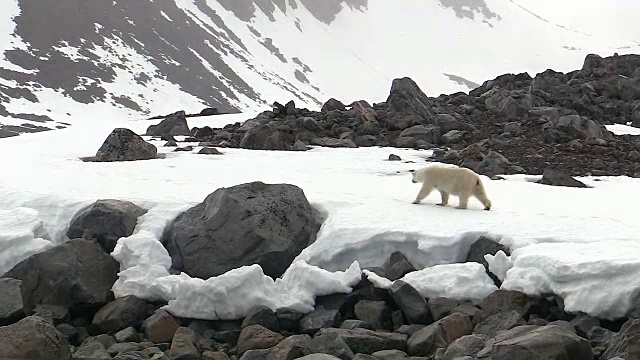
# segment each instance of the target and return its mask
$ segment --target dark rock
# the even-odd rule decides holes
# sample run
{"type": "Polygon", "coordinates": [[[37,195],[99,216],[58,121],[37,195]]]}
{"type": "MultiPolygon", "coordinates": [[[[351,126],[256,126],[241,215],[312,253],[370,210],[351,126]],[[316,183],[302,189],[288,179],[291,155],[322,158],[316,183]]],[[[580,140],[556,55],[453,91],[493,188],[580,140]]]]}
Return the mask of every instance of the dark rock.
{"type": "Polygon", "coordinates": [[[493,344],[490,354],[492,360],[510,360],[514,359],[525,360],[552,359],[571,359],[592,360],[593,356],[589,342],[573,333],[561,327],[550,325],[523,332],[517,328],[501,335],[501,339],[493,344]]]}
{"type": "Polygon", "coordinates": [[[451,313],[452,309],[458,306],[458,302],[452,299],[445,298],[441,297],[437,297],[435,298],[431,298],[428,300],[428,304],[430,312],[434,320],[437,321],[443,318],[451,313]]]}
{"type": "Polygon", "coordinates": [[[585,313],[580,313],[568,323],[574,328],[576,333],[580,336],[586,338],[590,330],[594,327],[600,327],[600,320],[585,313]]]}
{"type": "Polygon", "coordinates": [[[374,330],[371,324],[367,323],[366,321],[351,319],[346,319],[348,320],[343,321],[340,327],[340,328],[347,329],[351,329],[362,328],[372,330],[374,330]]]}
{"type": "Polygon", "coordinates": [[[466,302],[457,306],[450,311],[451,314],[456,312],[465,314],[469,316],[474,327],[484,318],[483,312],[477,307],[470,303],[466,302]]]}
{"type": "Polygon", "coordinates": [[[112,132],[106,139],[93,158],[86,159],[90,161],[106,162],[129,161],[155,159],[157,156],[157,149],[154,145],[147,142],[141,137],[130,130],[125,128],[115,128],[112,132]]]}
{"type": "Polygon", "coordinates": [[[500,289],[500,290],[495,291],[488,296],[481,302],[480,306],[486,316],[493,315],[503,311],[515,310],[526,319],[527,319],[532,311],[535,307],[535,302],[522,292],[505,290],[500,289]]]}
{"type": "Polygon", "coordinates": [[[443,144],[455,144],[459,143],[464,140],[467,134],[465,131],[455,130],[450,130],[450,131],[446,133],[441,136],[441,140],[443,144]]]}
{"type": "Polygon", "coordinates": [[[511,166],[511,162],[505,157],[501,154],[495,151],[489,151],[483,158],[483,159],[478,166],[477,172],[484,175],[491,176],[501,174],[506,174],[511,166]]]}
{"type": "Polygon", "coordinates": [[[435,125],[440,128],[442,133],[445,134],[453,130],[466,131],[471,131],[475,130],[474,126],[457,120],[454,116],[447,114],[438,114],[435,118],[435,125]]]}
{"type": "Polygon", "coordinates": [[[312,354],[301,357],[299,360],[338,360],[340,359],[336,357],[328,354],[324,354],[316,353],[317,354],[312,354]]]}
{"type": "Polygon", "coordinates": [[[8,325],[16,322],[25,316],[25,315],[20,287],[22,282],[20,280],[9,278],[0,278],[0,302],[0,326],[8,325]]]}
{"type": "Polygon", "coordinates": [[[430,109],[431,105],[430,99],[425,95],[414,81],[407,77],[399,78],[393,80],[389,96],[386,101],[389,112],[388,127],[393,130],[402,130],[419,123],[428,122],[432,120],[433,116],[430,109]]]}
{"type": "Polygon", "coordinates": [[[339,310],[333,309],[329,310],[322,308],[317,308],[309,313],[303,316],[300,320],[299,324],[300,328],[300,332],[306,334],[313,335],[321,329],[335,326],[340,320],[340,314],[339,310]]]}
{"type": "Polygon", "coordinates": [[[57,305],[43,304],[36,304],[33,315],[38,316],[44,319],[53,325],[57,325],[61,323],[69,321],[70,316],[69,311],[66,307],[57,305]]]}
{"type": "Polygon", "coordinates": [[[61,333],[57,331],[53,325],[36,316],[29,316],[11,325],[0,327],[0,354],[5,359],[56,359],[65,360],[71,358],[70,348],[67,341],[61,333]]]}
{"type": "Polygon", "coordinates": [[[175,152],[188,152],[193,151],[193,146],[189,145],[190,146],[179,147],[175,148],[174,151],[175,152]]]}
{"type": "Polygon", "coordinates": [[[178,146],[176,141],[167,141],[164,145],[164,147],[176,147],[178,146]]]}
{"type": "Polygon", "coordinates": [[[463,336],[453,341],[447,348],[441,360],[454,360],[465,356],[469,356],[474,357],[478,352],[484,348],[486,342],[489,338],[484,335],[473,334],[463,336]]]}
{"type": "Polygon", "coordinates": [[[408,355],[403,351],[399,350],[382,350],[376,352],[371,355],[375,357],[376,358],[382,360],[408,359],[409,359],[408,355]]]}
{"type": "Polygon", "coordinates": [[[314,145],[325,147],[336,148],[357,148],[358,146],[350,139],[339,139],[327,137],[322,137],[320,138],[313,138],[310,142],[314,145]]]}
{"type": "Polygon", "coordinates": [[[179,327],[174,335],[169,352],[170,358],[174,360],[200,360],[200,354],[198,349],[195,344],[196,342],[196,334],[190,329],[186,327],[179,327]]]}
{"type": "Polygon", "coordinates": [[[392,326],[391,321],[391,313],[389,308],[386,303],[382,301],[360,300],[354,307],[354,311],[357,318],[371,325],[375,329],[383,329],[390,330],[392,326]]]}
{"type": "Polygon", "coordinates": [[[403,325],[401,326],[397,329],[394,331],[396,332],[407,335],[409,337],[415,333],[425,328],[426,326],[427,325],[417,324],[412,324],[410,325],[403,325]]]}
{"type": "Polygon", "coordinates": [[[96,342],[79,347],[73,354],[73,359],[83,359],[109,360],[113,357],[108,353],[103,344],[96,342]]]}
{"type": "Polygon", "coordinates": [[[389,161],[400,161],[402,160],[400,156],[394,154],[390,154],[388,158],[389,161]]]}
{"type": "Polygon", "coordinates": [[[550,129],[558,131],[567,137],[561,137],[554,142],[567,142],[574,139],[583,139],[594,138],[607,140],[611,137],[608,132],[603,126],[598,124],[593,120],[576,115],[567,115],[555,120],[553,120],[547,124],[544,128],[546,130],[550,129]]]}
{"type": "Polygon", "coordinates": [[[229,360],[229,358],[227,354],[221,351],[212,351],[207,350],[203,351],[201,360],[229,360]]]}
{"type": "Polygon", "coordinates": [[[164,141],[170,142],[177,143],[177,141],[173,135],[169,134],[164,134],[160,136],[160,139],[164,141]]]}
{"type": "Polygon", "coordinates": [[[314,353],[319,353],[328,354],[344,360],[350,360],[354,358],[354,353],[344,339],[338,333],[332,332],[320,333],[313,338],[308,345],[308,351],[314,353]]]}
{"type": "Polygon", "coordinates": [[[220,112],[217,108],[213,107],[210,107],[203,109],[199,114],[203,116],[208,116],[219,115],[220,113],[220,112]]]}
{"type": "Polygon", "coordinates": [[[640,344],[640,319],[632,318],[625,322],[618,333],[614,334],[608,343],[608,347],[602,356],[603,359],[611,359],[615,357],[620,357],[624,359],[637,359],[640,355],[640,349],[637,344],[640,344]]]}
{"type": "Polygon", "coordinates": [[[371,354],[377,351],[394,349],[404,351],[406,350],[406,343],[407,339],[406,335],[397,333],[377,332],[365,329],[355,329],[351,330],[345,329],[327,328],[319,331],[316,336],[323,336],[329,334],[336,334],[345,341],[349,348],[355,353],[371,354]]]}
{"type": "Polygon", "coordinates": [[[215,133],[214,129],[208,126],[204,126],[204,127],[196,129],[192,129],[193,135],[194,138],[199,139],[205,139],[213,137],[215,133]]]}
{"type": "Polygon", "coordinates": [[[122,353],[140,351],[144,350],[145,344],[138,343],[134,342],[126,342],[124,343],[115,343],[108,347],[106,352],[113,356],[122,353]]]}
{"type": "Polygon", "coordinates": [[[165,234],[164,239],[176,269],[180,269],[192,276],[206,279],[245,265],[260,264],[265,274],[274,278],[281,276],[301,250],[313,242],[320,225],[320,219],[299,187],[286,184],[266,184],[259,181],[226,188],[221,188],[212,193],[200,204],[179,215],[165,234]]]}
{"type": "Polygon", "coordinates": [[[326,113],[332,111],[346,111],[346,108],[344,104],[338,100],[334,98],[330,98],[327,102],[324,103],[321,109],[321,112],[326,113]]]}
{"type": "Polygon", "coordinates": [[[477,325],[473,331],[474,334],[486,335],[491,338],[497,335],[499,331],[509,330],[517,326],[526,324],[526,323],[521,314],[514,310],[510,310],[497,313],[484,319],[477,325]]]}
{"type": "Polygon", "coordinates": [[[238,342],[238,354],[242,354],[249,350],[264,349],[270,348],[276,345],[285,338],[283,336],[260,325],[251,325],[242,329],[238,342]]]}
{"type": "Polygon", "coordinates": [[[114,345],[116,342],[113,336],[112,336],[105,334],[100,334],[100,335],[89,337],[84,340],[81,344],[80,347],[86,346],[90,344],[97,343],[99,343],[103,345],[105,349],[107,349],[114,345]]]}
{"type": "Polygon", "coordinates": [[[204,147],[200,150],[199,150],[198,154],[213,155],[221,155],[224,154],[217,149],[213,147],[204,147]]]}
{"type": "Polygon", "coordinates": [[[131,202],[111,199],[99,200],[75,213],[70,225],[67,235],[70,239],[80,238],[88,235],[91,239],[96,239],[99,244],[109,253],[113,251],[119,238],[131,236],[137,224],[137,218],[143,215],[148,211],[131,202]]]}
{"type": "Polygon", "coordinates": [[[435,126],[419,125],[415,125],[404,130],[400,133],[400,137],[411,138],[417,141],[421,140],[433,144],[439,144],[441,139],[441,133],[439,128],[435,126]]]}
{"type": "Polygon", "coordinates": [[[411,324],[423,324],[427,325],[432,323],[433,321],[428,305],[427,300],[414,288],[410,285],[400,280],[394,282],[389,291],[393,299],[397,305],[411,324]]]}
{"type": "Polygon", "coordinates": [[[270,349],[269,353],[267,356],[267,360],[291,360],[303,357],[307,349],[308,349],[312,339],[309,335],[303,334],[305,335],[293,335],[286,338],[270,349]]]}
{"type": "Polygon", "coordinates": [[[146,353],[142,351],[131,351],[127,352],[123,352],[116,355],[113,359],[114,360],[144,360],[148,359],[148,357],[146,353]]]}
{"type": "Polygon", "coordinates": [[[417,141],[413,138],[411,137],[401,136],[396,139],[396,147],[405,148],[415,148],[417,144],[417,141]]]}
{"type": "Polygon", "coordinates": [[[286,103],[284,107],[285,115],[295,115],[297,114],[297,110],[295,104],[296,103],[292,100],[290,100],[290,101],[286,103]]]}
{"type": "Polygon", "coordinates": [[[401,252],[394,252],[390,257],[388,265],[385,270],[385,277],[392,281],[398,280],[403,277],[408,273],[416,270],[414,267],[406,258],[401,252]]]}
{"type": "Polygon", "coordinates": [[[114,337],[117,342],[138,342],[140,339],[140,337],[135,328],[134,328],[130,326],[119,331],[114,334],[114,337]]]}
{"type": "Polygon", "coordinates": [[[603,353],[609,346],[615,334],[615,333],[610,330],[597,326],[591,328],[587,334],[586,338],[589,340],[591,345],[594,350],[597,350],[603,353]]]}
{"type": "Polygon", "coordinates": [[[303,142],[299,140],[296,140],[294,144],[292,146],[292,150],[295,151],[306,151],[309,149],[307,145],[303,142]]]}
{"type": "Polygon", "coordinates": [[[169,342],[173,339],[174,335],[180,326],[173,316],[163,310],[159,310],[144,321],[144,329],[146,338],[155,343],[169,342]]]}
{"type": "Polygon", "coordinates": [[[586,185],[580,181],[575,179],[564,172],[560,170],[547,167],[544,171],[543,176],[537,183],[556,186],[576,187],[581,188],[586,188],[586,185]]]}
{"type": "Polygon", "coordinates": [[[32,313],[37,304],[59,305],[67,308],[80,307],[97,307],[109,301],[112,297],[111,288],[117,279],[119,264],[105,252],[97,243],[81,239],[75,239],[43,252],[33,255],[19,263],[3,276],[22,280],[21,290],[25,313],[32,313]]]}
{"type": "Polygon", "coordinates": [[[153,136],[161,136],[167,134],[177,136],[190,136],[191,132],[189,128],[186,120],[186,116],[184,111],[179,111],[169,115],[157,125],[153,125],[149,126],[146,132],[146,135],[153,136]]]}
{"type": "Polygon", "coordinates": [[[279,332],[280,330],[278,319],[276,315],[269,307],[263,305],[255,308],[246,316],[242,323],[241,327],[244,328],[251,325],[260,325],[272,331],[279,332]]]}
{"type": "Polygon", "coordinates": [[[256,349],[254,350],[249,350],[244,353],[240,358],[240,360],[266,360],[268,355],[270,351],[269,349],[256,349]]]}
{"type": "Polygon", "coordinates": [[[473,329],[469,316],[459,313],[454,313],[434,323],[415,333],[408,339],[407,344],[408,354],[414,356],[429,356],[435,353],[438,348],[445,348],[455,340],[466,335],[470,335],[473,329]]]}
{"type": "Polygon", "coordinates": [[[93,318],[92,324],[102,332],[112,334],[117,332],[130,326],[139,327],[148,314],[147,310],[148,308],[146,302],[134,296],[125,296],[114,300],[105,305],[97,312],[93,318]]]}
{"type": "Polygon", "coordinates": [[[513,135],[516,136],[520,135],[523,132],[522,127],[519,122],[507,122],[504,127],[504,131],[513,135]]]}
{"type": "Polygon", "coordinates": [[[299,330],[299,324],[301,317],[302,319],[303,314],[295,310],[288,308],[281,308],[276,310],[275,314],[278,321],[279,327],[281,331],[288,331],[296,334],[299,330]]]}
{"type": "Polygon", "coordinates": [[[510,250],[498,242],[484,236],[480,236],[471,246],[466,258],[466,262],[476,262],[481,264],[484,266],[487,273],[498,287],[502,282],[489,270],[489,266],[484,257],[486,255],[494,255],[500,251],[503,251],[508,257],[510,254],[510,250]]]}

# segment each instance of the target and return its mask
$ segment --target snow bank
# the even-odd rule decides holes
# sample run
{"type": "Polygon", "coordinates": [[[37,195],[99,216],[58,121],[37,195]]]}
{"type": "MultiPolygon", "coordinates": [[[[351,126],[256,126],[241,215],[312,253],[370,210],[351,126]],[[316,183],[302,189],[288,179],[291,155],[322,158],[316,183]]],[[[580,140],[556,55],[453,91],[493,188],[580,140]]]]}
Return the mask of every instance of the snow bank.
{"type": "Polygon", "coordinates": [[[637,136],[640,135],[640,128],[634,127],[628,125],[618,124],[614,124],[610,125],[605,125],[606,129],[610,131],[616,135],[633,135],[637,136]]]}
{"type": "Polygon", "coordinates": [[[0,210],[0,275],[5,273],[18,263],[23,260],[34,254],[52,247],[52,243],[48,240],[49,235],[38,217],[38,212],[32,209],[26,208],[17,208],[9,211],[5,210],[0,210]]]}
{"type": "MultiPolygon", "coordinates": [[[[0,162],[4,165],[0,177],[0,210],[12,212],[21,207],[35,210],[29,219],[42,224],[54,245],[64,241],[66,230],[75,212],[96,200],[108,198],[131,201],[149,210],[139,220],[133,235],[119,240],[112,256],[120,262],[121,272],[113,289],[117,296],[130,295],[170,301],[168,309],[183,316],[213,318],[243,316],[247,310],[245,303],[310,309],[314,297],[325,292],[346,291],[360,275],[359,267],[383,266],[393,252],[400,251],[418,268],[434,267],[412,275],[425,294],[461,298],[476,298],[489,291],[486,274],[481,278],[470,265],[446,265],[465,261],[470,244],[481,235],[487,235],[510,247],[514,266],[507,271],[503,287],[523,290],[532,294],[555,291],[567,299],[568,309],[599,315],[617,314],[629,308],[631,297],[638,287],[632,282],[623,283],[622,267],[630,278],[640,278],[640,256],[635,248],[638,231],[635,204],[640,203],[639,180],[625,177],[580,178],[591,188],[582,189],[553,187],[532,183],[529,176],[508,176],[506,181],[483,180],[494,205],[491,211],[483,211],[480,203],[472,199],[469,210],[438,207],[439,195],[434,192],[420,205],[411,204],[420,186],[412,183],[408,170],[421,167],[430,151],[384,148],[335,149],[316,148],[307,152],[250,151],[241,149],[222,149],[223,156],[197,155],[197,143],[193,153],[176,153],[154,141],[165,158],[146,161],[115,163],[84,163],[77,158],[93,154],[114,127],[126,126],[140,133],[157,120],[106,124],[76,125],[68,129],[0,140],[0,162]],[[265,277],[257,267],[248,267],[215,278],[204,280],[169,274],[170,258],[159,240],[166,225],[183,211],[200,202],[215,189],[256,180],[272,183],[289,183],[301,187],[312,204],[328,214],[315,242],[301,253],[285,278],[275,282],[265,277]],[[552,246],[590,247],[593,256],[575,259],[575,250],[559,251],[552,246]],[[622,266],[610,252],[620,248],[627,265],[622,266]],[[404,161],[386,161],[390,152],[401,156],[404,161]],[[531,251],[538,249],[536,261],[526,261],[531,251]],[[588,272],[580,267],[599,267],[601,271],[588,272]],[[586,282],[594,291],[581,291],[586,282]],[[611,301],[602,301],[602,294],[609,294],[611,301]],[[546,263],[567,267],[556,270],[546,263]],[[612,281],[599,274],[610,274],[612,281]],[[419,285],[428,280],[432,285],[419,285]]],[[[241,114],[188,119],[190,126],[220,126],[254,116],[241,114]]],[[[0,263],[30,255],[29,251],[12,246],[10,255],[1,254],[0,263]]],[[[16,231],[13,225],[0,228],[0,234],[5,237],[16,231]]],[[[29,239],[44,236],[30,229],[29,239]]]]}
{"type": "MultiPolygon", "coordinates": [[[[479,300],[483,299],[498,289],[490,278],[486,273],[484,266],[478,263],[471,262],[464,263],[437,265],[427,268],[409,273],[399,280],[403,281],[411,285],[425,298],[443,297],[458,300],[479,300]]],[[[370,271],[364,269],[363,273],[376,287],[388,289],[392,286],[393,282],[370,271]]]]}

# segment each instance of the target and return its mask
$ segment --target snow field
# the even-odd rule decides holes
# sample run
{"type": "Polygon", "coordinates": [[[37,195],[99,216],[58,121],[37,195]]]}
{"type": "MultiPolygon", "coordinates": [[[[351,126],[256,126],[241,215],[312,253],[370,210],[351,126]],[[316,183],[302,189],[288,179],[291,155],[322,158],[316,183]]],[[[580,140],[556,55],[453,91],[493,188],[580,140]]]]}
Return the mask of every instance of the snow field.
{"type": "MultiPolygon", "coordinates": [[[[96,200],[107,198],[129,200],[149,210],[139,221],[133,236],[120,239],[112,255],[120,262],[121,272],[113,290],[117,296],[130,295],[169,301],[168,309],[176,315],[207,319],[242,318],[254,305],[287,306],[309,312],[316,296],[333,292],[347,292],[360,278],[360,268],[384,265],[392,252],[401,251],[420,270],[405,278],[425,296],[445,296],[460,299],[479,299],[495,289],[486,274],[475,264],[462,264],[471,243],[481,235],[489,236],[512,248],[512,257],[487,257],[500,278],[504,276],[503,288],[520,290],[532,295],[553,292],[564,297],[566,311],[582,311],[601,317],[618,317],[629,309],[640,287],[640,247],[637,243],[638,227],[634,210],[640,199],[638,179],[622,177],[581,178],[590,188],[582,189],[554,187],[532,183],[538,176],[509,176],[503,181],[483,180],[494,206],[491,211],[482,211],[482,205],[472,198],[469,210],[438,207],[439,195],[435,191],[420,205],[411,204],[420,187],[412,183],[409,170],[425,166],[429,151],[383,148],[336,149],[316,148],[307,152],[255,151],[222,148],[223,156],[210,156],[191,153],[174,153],[160,141],[152,141],[167,158],[119,163],[84,163],[78,157],[93,155],[114,127],[126,126],[141,134],[157,120],[115,123],[79,124],[67,129],[1,141],[0,156],[4,171],[0,175],[0,222],[22,207],[25,212],[23,230],[18,225],[0,228],[0,237],[5,245],[22,236],[34,245],[23,249],[0,245],[1,265],[20,258],[66,240],[65,234],[74,212],[96,200]],[[165,226],[181,212],[198,203],[217,188],[258,180],[268,183],[290,183],[301,187],[312,204],[328,214],[315,243],[303,250],[283,278],[275,281],[263,275],[259,266],[247,266],[207,280],[169,274],[170,258],[159,240],[165,226]],[[401,162],[386,161],[391,152],[403,157],[401,162]],[[38,230],[40,222],[46,231],[38,230]]],[[[187,119],[190,126],[219,126],[253,117],[253,113],[187,119]]],[[[388,280],[376,279],[381,286],[389,285],[388,280]]],[[[457,198],[451,198],[451,206],[457,205],[457,198]]]]}

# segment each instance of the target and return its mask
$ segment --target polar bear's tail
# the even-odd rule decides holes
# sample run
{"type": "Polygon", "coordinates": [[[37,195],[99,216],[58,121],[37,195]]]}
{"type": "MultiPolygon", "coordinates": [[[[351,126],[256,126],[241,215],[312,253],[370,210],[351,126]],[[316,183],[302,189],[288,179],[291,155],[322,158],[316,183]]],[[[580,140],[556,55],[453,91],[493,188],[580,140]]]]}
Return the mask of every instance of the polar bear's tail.
{"type": "Polygon", "coordinates": [[[478,179],[477,177],[476,184],[474,191],[474,196],[485,206],[483,210],[490,210],[492,205],[491,201],[487,197],[485,189],[479,177],[478,179]]]}

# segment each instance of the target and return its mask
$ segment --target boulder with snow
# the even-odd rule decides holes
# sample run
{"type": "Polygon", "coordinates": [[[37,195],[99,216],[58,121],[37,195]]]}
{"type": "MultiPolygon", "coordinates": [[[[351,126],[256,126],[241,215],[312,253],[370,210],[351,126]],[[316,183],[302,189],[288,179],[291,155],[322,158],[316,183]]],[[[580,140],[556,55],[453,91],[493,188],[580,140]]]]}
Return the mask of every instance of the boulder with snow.
{"type": "Polygon", "coordinates": [[[179,215],[169,227],[164,235],[163,240],[173,260],[174,267],[184,271],[190,275],[206,279],[246,265],[259,264],[266,275],[276,278],[283,274],[297,255],[306,247],[313,242],[320,225],[320,219],[299,187],[287,184],[266,184],[262,182],[253,182],[226,188],[220,188],[211,194],[201,203],[179,215]]]}
{"type": "Polygon", "coordinates": [[[157,125],[153,125],[149,126],[146,132],[146,135],[153,136],[174,135],[172,136],[190,136],[191,132],[188,126],[186,119],[186,115],[184,111],[179,111],[169,115],[157,125]]]}
{"type": "Polygon", "coordinates": [[[63,335],[51,324],[36,316],[29,316],[12,325],[0,327],[0,358],[5,359],[47,359],[64,360],[71,359],[71,354],[69,344],[63,335]]]}
{"type": "Polygon", "coordinates": [[[558,169],[548,167],[543,171],[543,176],[537,183],[548,185],[559,186],[585,188],[587,187],[584,183],[570,176],[564,172],[558,169]]]}
{"type": "Polygon", "coordinates": [[[80,238],[82,237],[94,239],[109,253],[113,251],[116,244],[119,238],[131,236],[137,224],[137,219],[148,211],[131,202],[111,199],[101,199],[75,213],[66,235],[71,239],[80,238]]]}
{"type": "Polygon", "coordinates": [[[106,139],[93,158],[86,159],[89,161],[106,162],[129,161],[155,159],[157,156],[157,149],[154,145],[147,142],[141,137],[129,129],[123,128],[115,128],[112,132],[106,139]]]}
{"type": "Polygon", "coordinates": [[[51,249],[34,255],[22,261],[3,276],[21,280],[21,291],[25,312],[30,315],[38,304],[60,305],[68,308],[79,307],[98,307],[108,302],[113,296],[111,288],[117,279],[119,268],[118,262],[111,257],[95,242],[82,239],[74,239],[51,249]]]}

